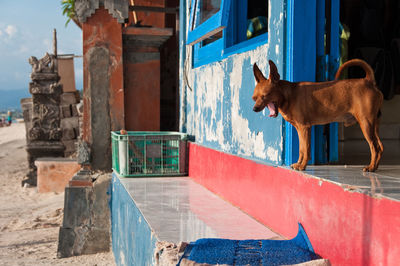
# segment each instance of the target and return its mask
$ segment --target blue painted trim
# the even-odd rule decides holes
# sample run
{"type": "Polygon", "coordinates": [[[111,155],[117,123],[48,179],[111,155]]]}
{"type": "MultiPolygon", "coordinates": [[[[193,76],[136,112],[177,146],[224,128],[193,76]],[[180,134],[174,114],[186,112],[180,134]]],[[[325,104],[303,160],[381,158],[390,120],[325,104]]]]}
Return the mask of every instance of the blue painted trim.
{"type": "MultiPolygon", "coordinates": [[[[196,18],[197,10],[197,5],[198,1],[196,0],[192,0],[191,5],[190,15],[189,24],[189,31],[192,31],[194,27],[196,18]]],[[[185,21],[186,23],[186,20],[185,21]]]]}
{"type": "MultiPolygon", "coordinates": [[[[264,44],[268,43],[268,33],[266,33],[246,41],[247,22],[247,18],[241,14],[247,14],[247,1],[237,1],[225,0],[223,6],[222,12],[227,14],[220,15],[223,20],[223,23],[228,26],[223,29],[223,42],[216,45],[219,40],[203,47],[198,43],[194,45],[193,67],[194,68],[224,59],[234,54],[238,54],[252,50],[264,44]],[[229,15],[229,11],[231,11],[232,15],[229,15]]],[[[187,40],[188,44],[196,38],[194,35],[192,40],[187,40]]],[[[199,29],[204,23],[198,26],[199,29]]],[[[189,36],[193,33],[192,31],[189,36]]]]}
{"type": "Polygon", "coordinates": [[[232,55],[246,52],[255,49],[260,46],[268,43],[268,32],[259,36],[255,37],[251,39],[237,44],[228,48],[223,49],[223,39],[214,42],[206,46],[202,47],[198,44],[195,45],[194,50],[194,58],[193,64],[194,68],[217,61],[224,59],[232,55]]]}
{"type": "Polygon", "coordinates": [[[254,49],[260,46],[268,43],[268,32],[264,34],[260,35],[248,40],[239,43],[235,45],[225,49],[223,52],[224,58],[228,57],[233,54],[237,54],[249,51],[254,49]]]}
{"type": "MultiPolygon", "coordinates": [[[[187,50],[184,44],[186,43],[186,19],[184,19],[186,16],[186,1],[180,1],[179,18],[180,23],[179,24],[179,57],[180,63],[179,72],[179,77],[183,77],[184,76],[186,57],[187,59],[186,50],[187,50]]],[[[187,96],[186,87],[182,84],[184,84],[183,78],[179,78],[179,87],[180,94],[179,108],[180,112],[179,127],[179,131],[186,133],[187,131],[187,96]]],[[[195,1],[197,0],[192,0],[195,1]]]]}
{"type": "Polygon", "coordinates": [[[196,44],[194,47],[193,66],[196,67],[213,62],[221,60],[223,55],[223,45],[224,41],[223,38],[220,39],[203,47],[200,47],[200,44],[196,44]]]}
{"type": "MultiPolygon", "coordinates": [[[[235,13],[236,19],[234,20],[236,25],[233,25],[234,27],[237,31],[236,40],[235,38],[234,43],[238,43],[243,42],[247,40],[247,15],[245,16],[240,14],[247,14],[247,8],[248,10],[247,2],[249,1],[236,1],[237,5],[237,13],[235,13]]],[[[267,1],[265,0],[260,0],[263,1],[267,1]]]]}
{"type": "MultiPolygon", "coordinates": [[[[339,66],[340,55],[339,40],[339,22],[340,18],[339,16],[340,4],[340,0],[331,0],[331,40],[329,62],[329,79],[333,80],[337,70],[339,66]]],[[[338,145],[338,123],[331,123],[329,129],[329,162],[337,162],[339,158],[338,145]]]]}
{"type": "MultiPolygon", "coordinates": [[[[289,81],[293,81],[293,52],[294,48],[293,44],[294,12],[294,0],[287,0],[287,11],[286,34],[286,75],[285,79],[289,81]]],[[[298,154],[299,146],[297,132],[296,130],[289,122],[285,121],[284,151],[284,161],[285,165],[290,165],[298,160],[298,154]]]]}
{"type": "MultiPolygon", "coordinates": [[[[316,7],[317,10],[316,15],[316,55],[316,81],[326,81],[326,74],[325,51],[325,4],[326,0],[316,0],[316,7]]],[[[312,127],[315,129],[313,131],[315,135],[313,149],[314,159],[312,163],[325,164],[327,161],[326,138],[324,135],[324,126],[318,126],[320,125],[312,127]]]]}
{"type": "MultiPolygon", "coordinates": [[[[287,37],[288,44],[287,51],[287,62],[288,80],[293,82],[300,81],[315,81],[316,43],[316,21],[315,17],[316,7],[316,0],[288,0],[287,37]]],[[[297,133],[291,125],[287,123],[285,127],[286,128],[285,147],[285,164],[289,165],[297,161],[298,157],[299,149],[297,133]]],[[[312,140],[315,141],[315,136],[312,135],[312,140]]],[[[315,148],[315,144],[312,143],[312,148],[315,148]]],[[[315,157],[312,155],[312,162],[315,157]]],[[[310,153],[313,154],[314,150],[310,153]]]]}
{"type": "Polygon", "coordinates": [[[117,265],[154,265],[154,252],[157,240],[146,220],[138,208],[130,195],[118,177],[114,174],[112,174],[111,188],[111,221],[112,243],[112,248],[115,259],[117,265]]]}
{"type": "Polygon", "coordinates": [[[199,13],[199,5],[197,0],[196,3],[196,12],[193,12],[191,22],[196,24],[194,29],[189,32],[187,42],[188,45],[193,45],[200,42],[209,37],[223,30],[227,26],[229,17],[229,13],[231,4],[231,0],[221,0],[220,10],[215,14],[211,17],[199,25],[197,25],[198,21],[199,13]],[[196,16],[196,18],[193,17],[196,16]]]}
{"type": "Polygon", "coordinates": [[[227,26],[228,24],[229,19],[230,9],[232,5],[232,1],[234,0],[221,0],[222,15],[221,20],[221,25],[223,25],[227,26]]]}
{"type": "Polygon", "coordinates": [[[222,13],[218,12],[207,20],[198,26],[192,31],[189,32],[187,42],[188,45],[193,45],[200,42],[205,39],[217,33],[226,27],[226,25],[221,25],[221,19],[222,13]]]}

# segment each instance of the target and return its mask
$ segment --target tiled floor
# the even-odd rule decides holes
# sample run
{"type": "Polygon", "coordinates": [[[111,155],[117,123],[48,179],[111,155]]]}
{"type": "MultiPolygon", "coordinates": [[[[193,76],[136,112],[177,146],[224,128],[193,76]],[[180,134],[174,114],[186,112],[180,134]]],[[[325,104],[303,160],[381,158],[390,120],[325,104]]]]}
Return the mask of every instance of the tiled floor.
{"type": "Polygon", "coordinates": [[[400,201],[400,165],[380,165],[378,170],[374,173],[364,172],[362,171],[363,165],[339,166],[334,166],[323,165],[319,166],[308,166],[305,173],[335,182],[348,189],[357,191],[368,194],[375,197],[386,197],[400,201]]]}
{"type": "Polygon", "coordinates": [[[170,178],[121,178],[122,183],[128,191],[150,226],[151,226],[159,240],[177,243],[181,241],[194,241],[200,238],[254,239],[273,239],[282,238],[237,208],[228,203],[187,177],[172,177],[170,178]]]}
{"type": "Polygon", "coordinates": [[[375,173],[362,173],[361,168],[369,163],[370,159],[370,151],[367,143],[364,139],[354,140],[339,141],[339,161],[337,166],[312,166],[307,168],[308,173],[345,185],[352,185],[350,189],[354,189],[374,196],[381,196],[388,197],[393,199],[400,200],[400,140],[389,139],[383,140],[384,151],[379,168],[375,173]]]}

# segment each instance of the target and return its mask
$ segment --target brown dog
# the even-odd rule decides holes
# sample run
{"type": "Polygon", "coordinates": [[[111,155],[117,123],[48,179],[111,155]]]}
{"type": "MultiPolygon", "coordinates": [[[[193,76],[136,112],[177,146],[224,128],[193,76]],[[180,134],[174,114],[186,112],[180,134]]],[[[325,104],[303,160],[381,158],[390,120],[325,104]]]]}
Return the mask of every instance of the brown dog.
{"type": "Polygon", "coordinates": [[[299,136],[299,157],[298,162],[291,165],[294,170],[304,170],[310,157],[310,138],[312,125],[321,125],[333,122],[344,122],[348,126],[358,122],[369,145],[371,153],[371,160],[369,165],[365,167],[362,171],[376,171],[383,152],[383,146],[378,134],[380,111],[383,100],[383,95],[376,87],[373,69],[365,61],[354,59],[343,64],[338,70],[334,81],[322,82],[292,82],[281,80],[275,64],[270,60],[270,74],[267,80],[255,63],[253,67],[254,74],[257,84],[252,98],[255,102],[253,110],[258,113],[268,106],[270,117],[277,117],[279,111],[283,118],[295,127],[299,136]],[[352,66],[361,66],[366,73],[366,77],[361,79],[338,80],[343,69],[352,66]]]}

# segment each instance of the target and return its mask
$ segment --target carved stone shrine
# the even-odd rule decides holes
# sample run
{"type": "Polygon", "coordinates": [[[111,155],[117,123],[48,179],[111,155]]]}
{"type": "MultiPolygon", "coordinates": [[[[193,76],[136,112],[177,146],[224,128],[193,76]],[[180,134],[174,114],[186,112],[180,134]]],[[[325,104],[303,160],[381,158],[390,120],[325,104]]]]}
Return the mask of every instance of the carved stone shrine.
{"type": "Polygon", "coordinates": [[[29,85],[29,90],[32,95],[32,108],[31,127],[27,133],[27,147],[29,166],[29,172],[26,180],[21,181],[23,186],[26,182],[31,185],[36,185],[37,181],[35,159],[43,157],[64,157],[64,146],[61,141],[62,133],[60,126],[60,96],[62,93],[62,84],[59,83],[60,78],[57,72],[57,65],[56,56],[48,53],[46,53],[44,57],[39,59],[33,56],[29,58],[29,62],[32,66],[31,81],[29,85]]]}

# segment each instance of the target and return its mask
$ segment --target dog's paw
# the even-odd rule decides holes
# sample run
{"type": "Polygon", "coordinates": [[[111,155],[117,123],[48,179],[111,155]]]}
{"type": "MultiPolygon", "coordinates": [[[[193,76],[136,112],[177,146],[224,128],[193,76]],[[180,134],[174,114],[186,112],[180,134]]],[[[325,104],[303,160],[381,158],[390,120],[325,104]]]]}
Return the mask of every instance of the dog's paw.
{"type": "Polygon", "coordinates": [[[291,165],[291,167],[292,169],[301,171],[305,170],[306,166],[304,165],[299,164],[301,163],[295,163],[291,165]]]}
{"type": "Polygon", "coordinates": [[[375,172],[376,168],[372,166],[368,165],[370,166],[367,166],[363,168],[363,172],[375,172]]]}

